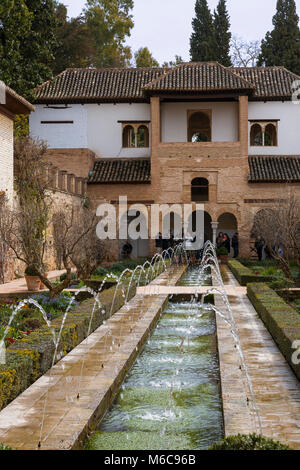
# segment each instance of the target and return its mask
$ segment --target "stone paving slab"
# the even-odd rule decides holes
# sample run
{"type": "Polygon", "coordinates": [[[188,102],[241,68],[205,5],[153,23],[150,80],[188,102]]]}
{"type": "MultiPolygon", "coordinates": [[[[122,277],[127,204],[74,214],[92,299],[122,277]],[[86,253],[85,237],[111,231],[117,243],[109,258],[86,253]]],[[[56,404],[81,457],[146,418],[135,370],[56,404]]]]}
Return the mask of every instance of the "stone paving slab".
{"type": "MultiPolygon", "coordinates": [[[[0,441],[15,449],[24,450],[37,449],[40,440],[42,450],[67,449],[80,448],[87,434],[101,419],[111,404],[126,374],[162,313],[168,295],[161,295],[152,297],[136,295],[132,300],[65,357],[10,404],[0,412],[0,441]],[[44,413],[44,421],[41,439],[40,437],[41,422],[44,413]]],[[[187,268],[182,266],[171,268],[153,282],[161,284],[176,284],[187,268]]]]}
{"type": "MultiPolygon", "coordinates": [[[[14,294],[17,294],[21,296],[22,294],[26,295],[31,294],[37,294],[37,292],[30,292],[28,291],[26,281],[24,277],[22,278],[13,280],[13,281],[3,284],[0,285],[0,297],[4,298],[14,294]]],[[[49,280],[54,280],[58,278],[67,271],[63,270],[55,270],[49,272],[48,275],[49,280]]]]}
{"type": "MultiPolygon", "coordinates": [[[[229,298],[253,388],[255,399],[259,414],[263,435],[273,438],[287,444],[294,449],[300,449],[300,384],[246,295],[229,298]]],[[[224,323],[221,318],[217,316],[217,327],[224,419],[226,436],[239,433],[258,432],[251,408],[247,400],[250,396],[247,392],[247,385],[244,374],[239,368],[240,360],[228,327],[224,323]]],[[[240,286],[228,268],[224,268],[226,272],[226,284],[240,286]]],[[[224,310],[224,304],[220,296],[215,296],[215,305],[224,310]]]]}

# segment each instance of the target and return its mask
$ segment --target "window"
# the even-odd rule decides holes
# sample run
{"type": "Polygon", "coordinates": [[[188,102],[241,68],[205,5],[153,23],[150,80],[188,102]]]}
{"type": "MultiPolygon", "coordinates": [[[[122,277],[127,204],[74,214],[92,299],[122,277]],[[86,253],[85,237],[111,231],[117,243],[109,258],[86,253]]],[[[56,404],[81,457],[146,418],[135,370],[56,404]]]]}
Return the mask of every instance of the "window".
{"type": "Polygon", "coordinates": [[[196,178],[192,180],[191,187],[191,201],[194,202],[208,202],[209,200],[209,183],[207,179],[203,178],[196,178]]]}
{"type": "Polygon", "coordinates": [[[128,125],[129,126],[125,126],[123,130],[123,147],[126,148],[131,148],[136,146],[135,143],[135,135],[134,130],[132,126],[128,125]]]}
{"type": "Polygon", "coordinates": [[[122,123],[123,141],[123,148],[149,148],[149,129],[148,124],[144,123],[139,123],[135,122],[130,123],[129,122],[125,123],[122,123]]]}
{"type": "Polygon", "coordinates": [[[277,139],[277,121],[270,121],[252,122],[251,120],[250,139],[250,146],[278,146],[277,139]]]}
{"type": "Polygon", "coordinates": [[[189,111],[188,124],[188,142],[211,142],[211,124],[210,111],[189,111]]]}

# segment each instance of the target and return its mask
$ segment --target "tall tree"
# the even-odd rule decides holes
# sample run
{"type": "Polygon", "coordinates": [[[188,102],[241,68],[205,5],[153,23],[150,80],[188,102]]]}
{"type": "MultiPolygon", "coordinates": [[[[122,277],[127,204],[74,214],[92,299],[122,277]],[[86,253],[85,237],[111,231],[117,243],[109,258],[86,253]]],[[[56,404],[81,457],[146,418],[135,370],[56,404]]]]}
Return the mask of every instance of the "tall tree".
{"type": "Polygon", "coordinates": [[[230,24],[230,20],[226,4],[226,0],[219,0],[217,8],[214,12],[214,23],[215,41],[216,47],[215,51],[216,55],[214,59],[224,66],[228,67],[232,66],[232,63],[230,55],[230,43],[231,39],[230,24]]]}
{"type": "Polygon", "coordinates": [[[147,47],[141,47],[135,54],[135,59],[136,67],[159,67],[159,64],[157,60],[153,57],[151,53],[147,47]]]}
{"type": "Polygon", "coordinates": [[[30,99],[32,99],[32,89],[52,76],[51,68],[54,58],[53,53],[56,43],[55,33],[56,23],[55,10],[56,0],[1,0],[0,7],[0,79],[13,88],[19,93],[30,99]]]}
{"type": "Polygon", "coordinates": [[[284,66],[288,69],[297,74],[300,75],[300,41],[299,18],[296,12],[296,5],[294,0],[277,0],[277,11],[273,18],[273,23],[274,29],[266,34],[266,36],[261,45],[261,53],[258,61],[258,65],[273,66],[284,66]]]}
{"type": "Polygon", "coordinates": [[[84,17],[83,14],[75,18],[68,18],[67,13],[67,8],[62,4],[57,4],[56,11],[57,22],[56,35],[58,43],[55,53],[55,58],[52,70],[54,75],[56,75],[68,68],[73,67],[78,68],[90,66],[93,63],[96,52],[93,43],[93,39],[84,17]]]}
{"type": "Polygon", "coordinates": [[[84,12],[87,25],[93,39],[96,54],[92,65],[100,67],[123,66],[128,66],[132,57],[131,51],[129,47],[125,46],[126,37],[130,36],[131,30],[134,25],[132,16],[130,12],[133,7],[133,0],[88,0],[84,12]]]}
{"type": "Polygon", "coordinates": [[[208,6],[207,0],[196,0],[195,9],[195,17],[192,22],[193,30],[190,40],[190,53],[192,61],[211,61],[216,60],[216,54],[215,47],[216,49],[214,27],[212,15],[208,6]]]}

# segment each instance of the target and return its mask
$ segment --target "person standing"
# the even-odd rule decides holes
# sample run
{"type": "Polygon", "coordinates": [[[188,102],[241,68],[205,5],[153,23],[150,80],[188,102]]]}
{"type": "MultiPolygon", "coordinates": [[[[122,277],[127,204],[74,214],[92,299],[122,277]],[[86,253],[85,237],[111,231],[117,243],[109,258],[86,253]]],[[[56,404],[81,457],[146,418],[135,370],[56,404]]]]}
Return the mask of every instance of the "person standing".
{"type": "Polygon", "coordinates": [[[234,258],[238,258],[239,254],[239,243],[238,232],[236,232],[233,236],[231,244],[234,251],[234,258]]]}
{"type": "Polygon", "coordinates": [[[162,234],[160,231],[156,238],[155,244],[157,251],[157,253],[161,254],[162,252],[163,242],[162,238],[162,234]]]}
{"type": "Polygon", "coordinates": [[[263,260],[262,259],[263,250],[265,243],[265,242],[262,237],[259,236],[256,240],[255,242],[255,246],[258,256],[259,261],[263,260]]]}
{"type": "Polygon", "coordinates": [[[224,234],[224,240],[222,246],[223,246],[227,249],[228,253],[229,254],[230,254],[231,248],[230,242],[230,238],[229,238],[228,234],[224,234]]]}

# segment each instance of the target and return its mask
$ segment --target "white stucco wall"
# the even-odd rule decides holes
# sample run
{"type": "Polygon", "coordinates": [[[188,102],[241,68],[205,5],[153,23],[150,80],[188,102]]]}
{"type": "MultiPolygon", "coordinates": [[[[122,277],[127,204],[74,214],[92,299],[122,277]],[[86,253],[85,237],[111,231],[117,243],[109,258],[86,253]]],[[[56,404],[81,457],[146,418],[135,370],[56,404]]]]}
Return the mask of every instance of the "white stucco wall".
{"type": "Polygon", "coordinates": [[[150,121],[150,105],[145,103],[118,103],[114,104],[100,104],[102,105],[92,104],[88,104],[88,145],[89,149],[95,152],[98,156],[107,157],[150,157],[150,148],[122,148],[122,124],[117,121],[150,121]]]}
{"type": "Polygon", "coordinates": [[[199,110],[203,109],[212,111],[212,141],[217,142],[230,142],[238,140],[238,104],[229,102],[225,103],[209,102],[201,103],[203,102],[184,102],[182,103],[162,103],[161,107],[162,131],[162,142],[187,142],[188,138],[187,134],[188,118],[188,110],[199,110]]]}
{"type": "Polygon", "coordinates": [[[44,140],[48,143],[49,148],[88,148],[96,153],[97,157],[141,157],[150,156],[150,148],[122,149],[122,124],[117,121],[150,121],[150,104],[121,104],[84,104],[86,105],[75,104],[69,105],[68,109],[56,109],[48,108],[43,105],[36,105],[36,111],[30,115],[30,131],[32,136],[44,140]],[[41,124],[41,121],[74,121],[74,124],[41,124]]]}
{"type": "Polygon", "coordinates": [[[5,192],[11,202],[13,198],[13,120],[1,114],[0,115],[0,190],[5,192]]]}
{"type": "Polygon", "coordinates": [[[278,123],[278,146],[274,147],[250,147],[250,123],[249,126],[249,155],[300,155],[300,104],[296,105],[291,102],[277,102],[249,102],[249,120],[271,119],[281,119],[278,123]]]}
{"type": "Polygon", "coordinates": [[[87,133],[87,113],[88,109],[87,105],[73,104],[65,109],[58,109],[48,108],[44,105],[36,105],[36,111],[30,114],[30,132],[32,136],[45,141],[48,143],[49,148],[88,148],[87,133]],[[74,121],[74,124],[41,124],[41,121],[74,121]]]}

